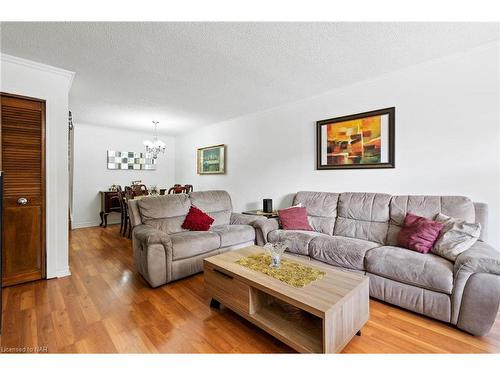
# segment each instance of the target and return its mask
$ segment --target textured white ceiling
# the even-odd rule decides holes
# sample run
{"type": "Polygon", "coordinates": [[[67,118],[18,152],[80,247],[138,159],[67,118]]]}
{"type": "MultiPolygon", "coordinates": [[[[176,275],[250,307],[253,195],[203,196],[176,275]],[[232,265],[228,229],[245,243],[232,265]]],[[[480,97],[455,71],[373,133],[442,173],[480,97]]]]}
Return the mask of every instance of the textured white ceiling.
{"type": "Polygon", "coordinates": [[[75,71],[76,75],[70,95],[70,102],[75,121],[110,126],[151,129],[151,119],[160,120],[160,131],[176,134],[204,125],[262,110],[316,95],[346,85],[431,59],[462,51],[500,38],[499,23],[237,23],[124,23],[120,22],[92,23],[4,23],[1,29],[1,52],[75,71]]]}

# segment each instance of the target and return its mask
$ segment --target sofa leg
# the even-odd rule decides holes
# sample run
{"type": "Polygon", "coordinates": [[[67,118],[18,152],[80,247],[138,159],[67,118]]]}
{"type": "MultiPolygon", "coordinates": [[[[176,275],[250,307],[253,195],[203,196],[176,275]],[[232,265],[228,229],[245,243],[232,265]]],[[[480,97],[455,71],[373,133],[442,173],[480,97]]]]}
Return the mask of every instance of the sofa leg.
{"type": "Polygon", "coordinates": [[[361,336],[361,330],[359,330],[356,334],[357,336],[361,336]]]}
{"type": "Polygon", "coordinates": [[[220,307],[220,302],[216,300],[213,297],[210,302],[210,307],[215,309],[219,309],[220,307]]]}

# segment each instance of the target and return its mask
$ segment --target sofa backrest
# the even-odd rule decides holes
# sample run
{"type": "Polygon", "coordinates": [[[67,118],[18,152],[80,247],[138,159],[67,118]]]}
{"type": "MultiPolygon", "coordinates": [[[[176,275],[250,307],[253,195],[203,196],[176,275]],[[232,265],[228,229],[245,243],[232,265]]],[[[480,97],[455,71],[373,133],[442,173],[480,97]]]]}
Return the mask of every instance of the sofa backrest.
{"type": "Polygon", "coordinates": [[[130,224],[132,228],[138,225],[142,224],[142,220],[137,203],[138,203],[138,201],[130,200],[127,201],[128,209],[128,213],[130,220],[130,224]]]}
{"type": "Polygon", "coordinates": [[[487,240],[488,226],[488,206],[483,203],[472,202],[469,198],[461,196],[441,196],[393,195],[378,193],[356,193],[350,192],[340,193],[299,191],[294,197],[293,204],[301,203],[306,207],[310,224],[317,232],[367,240],[383,244],[396,245],[397,237],[406,214],[410,213],[432,219],[439,213],[471,222],[480,223],[482,228],[480,238],[483,242],[487,240]]]}
{"type": "Polygon", "coordinates": [[[384,244],[385,242],[389,226],[389,206],[392,195],[377,193],[358,193],[348,192],[340,194],[338,205],[338,215],[334,231],[334,235],[361,239],[384,244]]]}
{"type": "Polygon", "coordinates": [[[476,218],[474,204],[469,198],[461,196],[428,196],[406,195],[392,196],[390,207],[390,224],[387,239],[387,245],[397,245],[397,235],[399,232],[407,212],[433,220],[438,213],[442,213],[451,217],[462,219],[471,222],[475,222],[476,218]]]}
{"type": "Polygon", "coordinates": [[[475,222],[481,224],[480,240],[483,241],[487,241],[488,235],[488,205],[484,203],[477,202],[473,202],[475,211],[475,222]]]}
{"type": "Polygon", "coordinates": [[[302,204],[307,210],[308,219],[310,224],[316,232],[332,235],[334,228],[337,215],[337,209],[339,194],[337,193],[336,193],[301,191],[294,196],[293,205],[302,204]]]}
{"type": "Polygon", "coordinates": [[[197,207],[215,219],[213,225],[220,225],[229,224],[232,210],[232,205],[230,195],[225,191],[201,191],[188,194],[173,194],[167,195],[146,197],[136,200],[129,201],[129,213],[132,227],[143,223],[170,234],[185,231],[181,226],[192,204],[197,207]]]}
{"type": "Polygon", "coordinates": [[[133,202],[137,206],[141,222],[169,234],[185,231],[181,226],[191,206],[191,200],[187,194],[171,194],[167,195],[145,197],[133,202]]]}
{"type": "Polygon", "coordinates": [[[230,196],[226,191],[218,190],[211,191],[203,191],[193,192],[189,194],[192,205],[198,208],[206,213],[214,219],[213,225],[225,225],[229,224],[232,210],[232,204],[230,196]]]}

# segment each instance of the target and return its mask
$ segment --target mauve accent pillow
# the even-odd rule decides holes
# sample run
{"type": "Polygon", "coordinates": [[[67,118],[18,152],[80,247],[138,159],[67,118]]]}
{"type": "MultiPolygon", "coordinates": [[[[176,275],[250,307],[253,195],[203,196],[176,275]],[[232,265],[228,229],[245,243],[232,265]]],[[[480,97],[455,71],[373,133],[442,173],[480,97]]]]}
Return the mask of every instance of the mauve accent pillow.
{"type": "Polygon", "coordinates": [[[429,252],[433,247],[444,225],[441,223],[408,213],[404,219],[403,226],[398,235],[397,240],[397,244],[402,247],[425,254],[429,252]]]}
{"type": "Polygon", "coordinates": [[[191,206],[189,211],[181,227],[188,230],[193,231],[208,231],[211,225],[214,221],[214,219],[196,207],[191,206]]]}
{"type": "Polygon", "coordinates": [[[288,230],[300,230],[313,231],[313,230],[308,221],[307,215],[307,211],[305,207],[298,207],[294,206],[286,209],[278,210],[279,218],[283,229],[288,230]]]}
{"type": "Polygon", "coordinates": [[[478,240],[481,230],[481,225],[478,223],[469,223],[464,220],[450,217],[441,213],[435,218],[436,221],[444,224],[444,227],[432,250],[433,253],[452,261],[455,261],[458,255],[467,250],[478,240]]]}

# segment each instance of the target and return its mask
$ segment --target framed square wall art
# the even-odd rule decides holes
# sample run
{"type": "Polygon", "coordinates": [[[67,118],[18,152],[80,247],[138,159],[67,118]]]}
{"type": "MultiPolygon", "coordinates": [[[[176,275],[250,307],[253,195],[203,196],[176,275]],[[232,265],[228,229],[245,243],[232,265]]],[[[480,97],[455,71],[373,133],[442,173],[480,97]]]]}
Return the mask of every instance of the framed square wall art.
{"type": "Polygon", "coordinates": [[[223,143],[222,145],[218,145],[201,148],[197,149],[197,174],[225,174],[225,146],[223,143]]]}
{"type": "Polygon", "coordinates": [[[317,169],[357,169],[380,168],[395,168],[395,107],[383,109],[324,120],[317,122],[317,169]]]}

